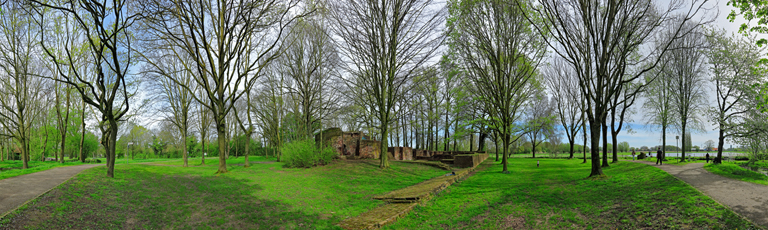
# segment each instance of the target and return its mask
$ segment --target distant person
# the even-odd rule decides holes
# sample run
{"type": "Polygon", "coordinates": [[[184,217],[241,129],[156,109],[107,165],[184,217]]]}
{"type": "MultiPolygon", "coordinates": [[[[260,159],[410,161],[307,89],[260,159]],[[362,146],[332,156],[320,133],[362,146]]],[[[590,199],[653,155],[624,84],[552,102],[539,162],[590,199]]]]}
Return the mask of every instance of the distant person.
{"type": "Polygon", "coordinates": [[[635,150],[632,150],[632,156],[633,162],[635,159],[635,154],[636,156],[635,150]]]}
{"type": "Polygon", "coordinates": [[[710,159],[710,155],[707,153],[706,152],[705,159],[706,159],[706,163],[708,163],[710,159]]]}
{"type": "Polygon", "coordinates": [[[663,158],[662,156],[663,154],[661,150],[659,149],[661,148],[657,148],[657,159],[656,164],[660,164],[663,165],[662,158],[663,158]]]}
{"type": "Polygon", "coordinates": [[[539,166],[539,160],[537,160],[537,169],[539,166]]]}

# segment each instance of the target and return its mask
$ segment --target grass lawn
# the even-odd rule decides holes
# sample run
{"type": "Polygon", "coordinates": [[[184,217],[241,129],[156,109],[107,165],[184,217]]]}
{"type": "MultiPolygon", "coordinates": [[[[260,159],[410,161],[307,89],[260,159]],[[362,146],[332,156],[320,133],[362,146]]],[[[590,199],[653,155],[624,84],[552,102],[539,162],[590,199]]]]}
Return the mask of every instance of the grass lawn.
{"type": "Polygon", "coordinates": [[[705,169],[715,174],[735,179],[758,184],[768,185],[768,176],[751,170],[740,167],[741,163],[746,163],[744,162],[740,162],[736,163],[730,162],[724,162],[721,164],[708,164],[704,166],[705,169]]]}
{"type": "MultiPolygon", "coordinates": [[[[355,161],[338,161],[330,165],[308,169],[295,169],[283,168],[281,163],[255,163],[249,168],[229,166],[230,173],[216,175],[217,164],[206,159],[206,166],[190,167],[160,166],[136,164],[117,164],[115,171],[116,179],[106,178],[103,168],[88,169],[74,178],[0,221],[0,229],[26,227],[36,229],[61,229],[65,228],[84,229],[146,228],[153,229],[200,229],[215,228],[238,229],[319,229],[338,228],[334,225],[342,220],[381,205],[383,201],[373,200],[372,196],[409,186],[447,172],[430,166],[391,162],[391,169],[379,170],[377,160],[355,161]]],[[[243,164],[243,157],[226,161],[231,165],[243,164]]],[[[252,157],[252,161],[267,161],[263,158],[252,157]]]]}
{"type": "Polygon", "coordinates": [[[639,163],[619,162],[603,170],[609,178],[599,180],[585,179],[590,170],[590,164],[581,164],[581,160],[541,159],[541,168],[536,167],[536,159],[511,159],[509,163],[511,174],[501,174],[501,165],[488,160],[483,164],[492,164],[488,168],[465,180],[450,187],[423,206],[418,206],[408,215],[391,225],[387,225],[384,229],[745,229],[754,228],[750,223],[683,182],[656,168],[639,163]]]}
{"type": "MultiPolygon", "coordinates": [[[[667,161],[664,161],[663,164],[678,165],[685,165],[691,163],[706,163],[706,161],[693,159],[694,158],[689,158],[687,157],[685,162],[679,162],[679,158],[675,157],[668,157],[670,156],[666,157],[667,161]]],[[[655,163],[657,160],[656,156],[652,158],[646,158],[639,160],[641,161],[645,161],[655,163]]]]}
{"type": "MultiPolygon", "coordinates": [[[[86,163],[82,163],[79,161],[60,163],[56,161],[28,161],[29,168],[25,169],[21,169],[23,163],[21,160],[5,161],[0,161],[0,168],[10,168],[12,169],[0,171],[0,180],[27,174],[43,171],[57,167],[72,166],[86,164],[106,164],[106,158],[98,158],[102,163],[96,163],[92,162],[86,163]]],[[[142,159],[128,160],[129,163],[139,163],[163,161],[177,161],[180,159],[173,159],[159,158],[157,159],[142,159]]],[[[117,159],[116,162],[117,165],[126,163],[126,159],[117,159]]]]}
{"type": "MultiPolygon", "coordinates": [[[[14,169],[4,170],[0,171],[0,180],[12,177],[33,173],[50,169],[58,167],[79,165],[86,164],[92,164],[90,163],[82,163],[78,161],[70,162],[60,163],[56,161],[28,161],[29,168],[25,169],[21,169],[23,162],[20,160],[15,160],[11,161],[8,160],[0,162],[0,168],[12,168],[14,169]]],[[[102,165],[105,160],[102,158],[102,165]]]]}

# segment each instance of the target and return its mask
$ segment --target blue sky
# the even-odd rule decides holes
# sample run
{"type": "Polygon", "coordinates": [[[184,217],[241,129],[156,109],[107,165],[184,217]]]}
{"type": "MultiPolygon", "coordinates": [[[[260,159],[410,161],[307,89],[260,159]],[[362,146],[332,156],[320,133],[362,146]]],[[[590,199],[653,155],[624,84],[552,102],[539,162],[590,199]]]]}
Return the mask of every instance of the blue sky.
{"type": "MultiPolygon", "coordinates": [[[[634,122],[630,124],[635,133],[629,134],[623,131],[619,134],[617,138],[619,142],[626,141],[630,143],[630,146],[636,147],[645,146],[653,146],[661,144],[661,132],[650,131],[645,125],[645,120],[642,113],[632,116],[634,122]]],[[[739,16],[733,23],[728,21],[727,16],[734,8],[727,5],[728,0],[718,0],[716,9],[719,11],[719,14],[711,26],[724,29],[730,33],[737,33],[740,25],[746,21],[739,16]]],[[[705,132],[691,133],[693,145],[702,146],[705,141],[710,140],[717,142],[718,132],[713,125],[708,122],[705,116],[701,118],[704,123],[705,132]]],[[[673,129],[667,132],[667,141],[668,145],[675,145],[675,136],[680,135],[678,131],[673,129]]],[[[713,89],[709,88],[708,92],[709,104],[714,105],[716,99],[713,89]]],[[[726,140],[725,146],[728,147],[732,144],[735,148],[736,143],[731,143],[726,140]]],[[[642,106],[642,101],[638,101],[635,108],[642,106]]]]}

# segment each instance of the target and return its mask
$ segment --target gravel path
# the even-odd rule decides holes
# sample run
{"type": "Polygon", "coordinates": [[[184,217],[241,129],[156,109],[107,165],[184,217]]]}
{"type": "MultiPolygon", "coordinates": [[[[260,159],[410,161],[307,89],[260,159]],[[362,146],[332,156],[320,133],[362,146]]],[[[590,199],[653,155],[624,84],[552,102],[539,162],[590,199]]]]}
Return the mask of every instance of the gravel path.
{"type": "Polygon", "coordinates": [[[48,170],[0,180],[0,218],[4,217],[10,211],[14,210],[26,202],[39,196],[47,192],[85,169],[101,166],[105,164],[86,164],[84,165],[70,166],[53,168],[48,170]]]}
{"type": "Polygon", "coordinates": [[[645,161],[634,161],[634,162],[647,164],[661,169],[691,185],[720,203],[726,205],[731,209],[749,219],[754,223],[768,228],[768,186],[751,183],[724,177],[711,173],[703,168],[704,163],[690,163],[682,166],[672,165],[655,165],[654,163],[645,161]]]}

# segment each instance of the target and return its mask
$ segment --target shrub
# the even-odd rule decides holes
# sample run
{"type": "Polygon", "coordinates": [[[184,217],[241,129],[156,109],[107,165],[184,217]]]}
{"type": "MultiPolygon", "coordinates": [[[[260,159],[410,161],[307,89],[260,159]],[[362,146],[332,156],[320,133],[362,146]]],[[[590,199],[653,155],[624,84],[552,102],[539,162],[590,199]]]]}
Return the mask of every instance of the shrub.
{"type": "Polygon", "coordinates": [[[644,153],[639,154],[637,157],[637,159],[644,159],[648,156],[645,155],[647,154],[643,152],[644,153]]]}
{"type": "Polygon", "coordinates": [[[282,149],[284,162],[286,167],[297,168],[307,168],[319,165],[325,165],[330,163],[337,154],[332,149],[327,147],[320,152],[312,139],[303,140],[303,141],[294,141],[286,144],[282,149]]]}
{"type": "Polygon", "coordinates": [[[737,161],[748,161],[749,159],[749,157],[743,156],[736,156],[735,159],[737,161]]]}

